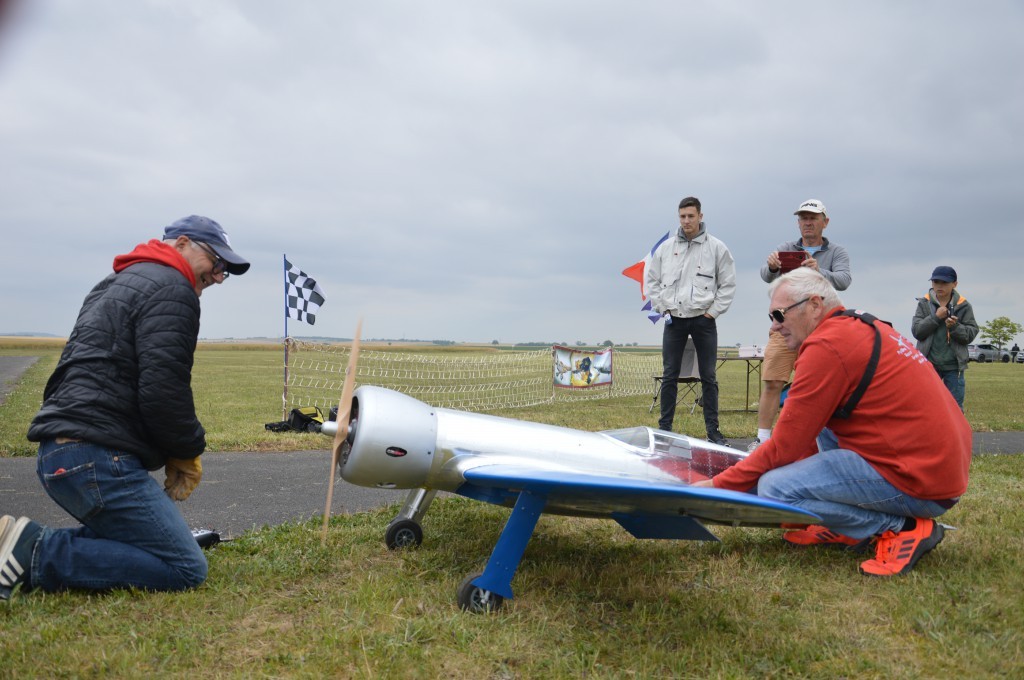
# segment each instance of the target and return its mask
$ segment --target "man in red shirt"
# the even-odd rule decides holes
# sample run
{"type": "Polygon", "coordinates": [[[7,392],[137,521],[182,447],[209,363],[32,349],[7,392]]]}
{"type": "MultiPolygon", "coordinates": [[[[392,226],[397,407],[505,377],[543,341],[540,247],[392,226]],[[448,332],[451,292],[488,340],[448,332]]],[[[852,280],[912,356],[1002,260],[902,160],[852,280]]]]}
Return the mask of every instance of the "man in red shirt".
{"type": "Polygon", "coordinates": [[[779,278],[770,286],[772,330],[782,334],[789,348],[798,351],[793,382],[772,438],[734,466],[698,485],[745,491],[786,502],[820,515],[824,526],[814,525],[785,533],[784,538],[795,545],[833,545],[865,547],[874,539],[877,555],[859,565],[862,573],[883,577],[907,572],[943,538],[943,527],[933,520],[954,505],[967,488],[973,434],[966,419],[926,358],[907,340],[885,323],[848,316],[834,288],[820,274],[803,267],[779,278]],[[846,415],[836,412],[847,407],[868,372],[870,380],[858,401],[846,415]],[[872,360],[876,342],[879,349],[877,359],[872,360]],[[877,362],[872,376],[868,365],[877,362]]]}

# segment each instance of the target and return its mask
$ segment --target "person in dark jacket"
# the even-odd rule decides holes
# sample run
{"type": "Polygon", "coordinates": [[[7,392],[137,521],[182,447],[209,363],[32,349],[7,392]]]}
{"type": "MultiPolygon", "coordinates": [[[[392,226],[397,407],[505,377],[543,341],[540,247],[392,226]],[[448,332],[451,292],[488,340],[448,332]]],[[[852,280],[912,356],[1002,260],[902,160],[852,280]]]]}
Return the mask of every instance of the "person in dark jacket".
{"type": "Polygon", "coordinates": [[[247,271],[251,265],[231,248],[227,235],[217,222],[194,214],[165,227],[163,240],[153,239],[114,259],[112,272],[87,295],[57,366],[45,387],[42,406],[27,431],[29,440],[39,443],[37,473],[47,493],[82,525],[68,529],[48,528],[26,518],[0,517],[0,599],[9,599],[14,588],[56,591],[67,589],[103,590],[124,587],[173,592],[194,587],[206,580],[207,561],[174,501],[185,501],[201,480],[200,456],[205,448],[205,432],[196,415],[191,387],[191,372],[200,323],[200,297],[206,288],[247,271]],[[164,467],[164,489],[149,473],[164,467]]]}
{"type": "Polygon", "coordinates": [[[964,372],[968,365],[968,346],[980,332],[972,306],[956,289],[958,284],[956,271],[951,266],[937,266],[931,276],[931,290],[919,300],[912,323],[912,334],[917,341],[917,349],[930,361],[963,412],[965,392],[964,372]]]}

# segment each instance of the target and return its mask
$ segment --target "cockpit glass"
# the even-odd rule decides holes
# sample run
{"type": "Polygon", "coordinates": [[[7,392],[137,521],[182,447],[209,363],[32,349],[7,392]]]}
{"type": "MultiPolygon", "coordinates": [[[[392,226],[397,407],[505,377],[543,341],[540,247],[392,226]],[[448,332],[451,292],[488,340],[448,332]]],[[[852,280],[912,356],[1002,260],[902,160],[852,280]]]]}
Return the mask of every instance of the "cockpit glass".
{"type": "Polygon", "coordinates": [[[631,446],[646,450],[650,449],[651,430],[646,427],[641,426],[637,427],[606,431],[603,434],[631,446]]]}

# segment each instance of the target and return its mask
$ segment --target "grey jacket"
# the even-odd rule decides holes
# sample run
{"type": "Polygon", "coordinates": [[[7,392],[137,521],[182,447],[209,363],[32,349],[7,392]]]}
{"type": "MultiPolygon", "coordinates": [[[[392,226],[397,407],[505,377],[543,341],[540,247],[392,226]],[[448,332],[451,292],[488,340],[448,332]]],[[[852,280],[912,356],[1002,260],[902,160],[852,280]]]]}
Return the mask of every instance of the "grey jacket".
{"type": "MultiPolygon", "coordinates": [[[[959,321],[949,332],[949,344],[954,350],[961,371],[966,369],[968,364],[968,346],[978,334],[979,330],[971,304],[954,289],[951,296],[952,313],[959,321]]],[[[935,313],[939,307],[930,290],[924,297],[918,299],[918,305],[912,323],[912,334],[917,341],[917,349],[927,357],[935,333],[945,329],[945,320],[940,320],[935,313]]]]}
{"type": "MultiPolygon", "coordinates": [[[[847,289],[852,281],[852,276],[849,257],[846,250],[843,246],[832,243],[824,236],[822,249],[814,253],[813,257],[817,260],[819,272],[826,277],[837,291],[842,291],[847,289]]],[[[802,239],[795,241],[787,241],[776,247],[776,251],[791,251],[804,250],[802,239]]],[[[761,269],[761,278],[766,282],[771,282],[781,275],[781,271],[771,271],[766,262],[761,269]]]]}

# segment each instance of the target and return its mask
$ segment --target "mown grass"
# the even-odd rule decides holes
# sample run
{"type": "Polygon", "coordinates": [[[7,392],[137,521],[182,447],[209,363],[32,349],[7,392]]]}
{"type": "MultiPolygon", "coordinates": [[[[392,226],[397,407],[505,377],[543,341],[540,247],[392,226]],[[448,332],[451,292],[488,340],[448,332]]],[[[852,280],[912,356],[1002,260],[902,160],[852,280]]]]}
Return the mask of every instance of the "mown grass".
{"type": "Polygon", "coordinates": [[[858,556],[840,551],[789,548],[769,530],[714,528],[723,541],[715,544],[634,540],[610,522],[544,516],[513,584],[518,596],[494,616],[462,614],[455,603],[455,588],[464,576],[482,567],[508,511],[458,498],[439,500],[425,521],[426,539],[420,549],[391,553],[382,546],[382,531],[395,509],[333,518],[328,546],[321,547],[317,520],[252,532],[208,551],[211,567],[208,583],[191,593],[26,594],[0,607],[0,674],[9,677],[185,677],[616,677],[1019,677],[1024,668],[1024,596],[1021,591],[1024,484],[1020,456],[983,456],[974,461],[971,493],[945,519],[959,527],[909,575],[891,580],[870,579],[857,574],[858,556]]]}
{"type": "MultiPolygon", "coordinates": [[[[1024,672],[1024,517],[1024,456],[976,456],[968,495],[943,520],[958,527],[908,575],[885,581],[858,574],[859,556],[835,550],[789,548],[775,531],[713,527],[721,543],[635,541],[612,522],[543,516],[512,585],[517,596],[492,616],[462,614],[455,602],[456,587],[467,574],[482,568],[509,511],[455,497],[438,500],[424,521],[425,541],[419,549],[392,553],[383,547],[383,531],[396,508],[333,518],[327,546],[320,546],[319,519],[250,532],[208,551],[211,575],[204,586],[181,595],[141,592],[20,594],[0,607],[0,677],[440,677],[524,678],[547,677],[766,677],[857,678],[1020,677],[1024,672]]],[[[202,417],[213,438],[220,423],[228,430],[220,445],[248,450],[291,441],[262,431],[262,422],[280,416],[280,357],[273,350],[202,349],[196,359],[196,390],[202,417]]],[[[1021,429],[1019,402],[1024,369],[998,364],[970,368],[967,406],[975,429],[1021,429]]],[[[542,406],[504,414],[594,430],[646,422],[648,398],[542,406]]],[[[24,434],[56,355],[42,357],[2,408],[3,445],[24,434]]],[[[727,435],[752,435],[752,414],[734,414],[727,435]]],[[[296,448],[323,448],[321,438],[294,435],[296,448]]]]}

